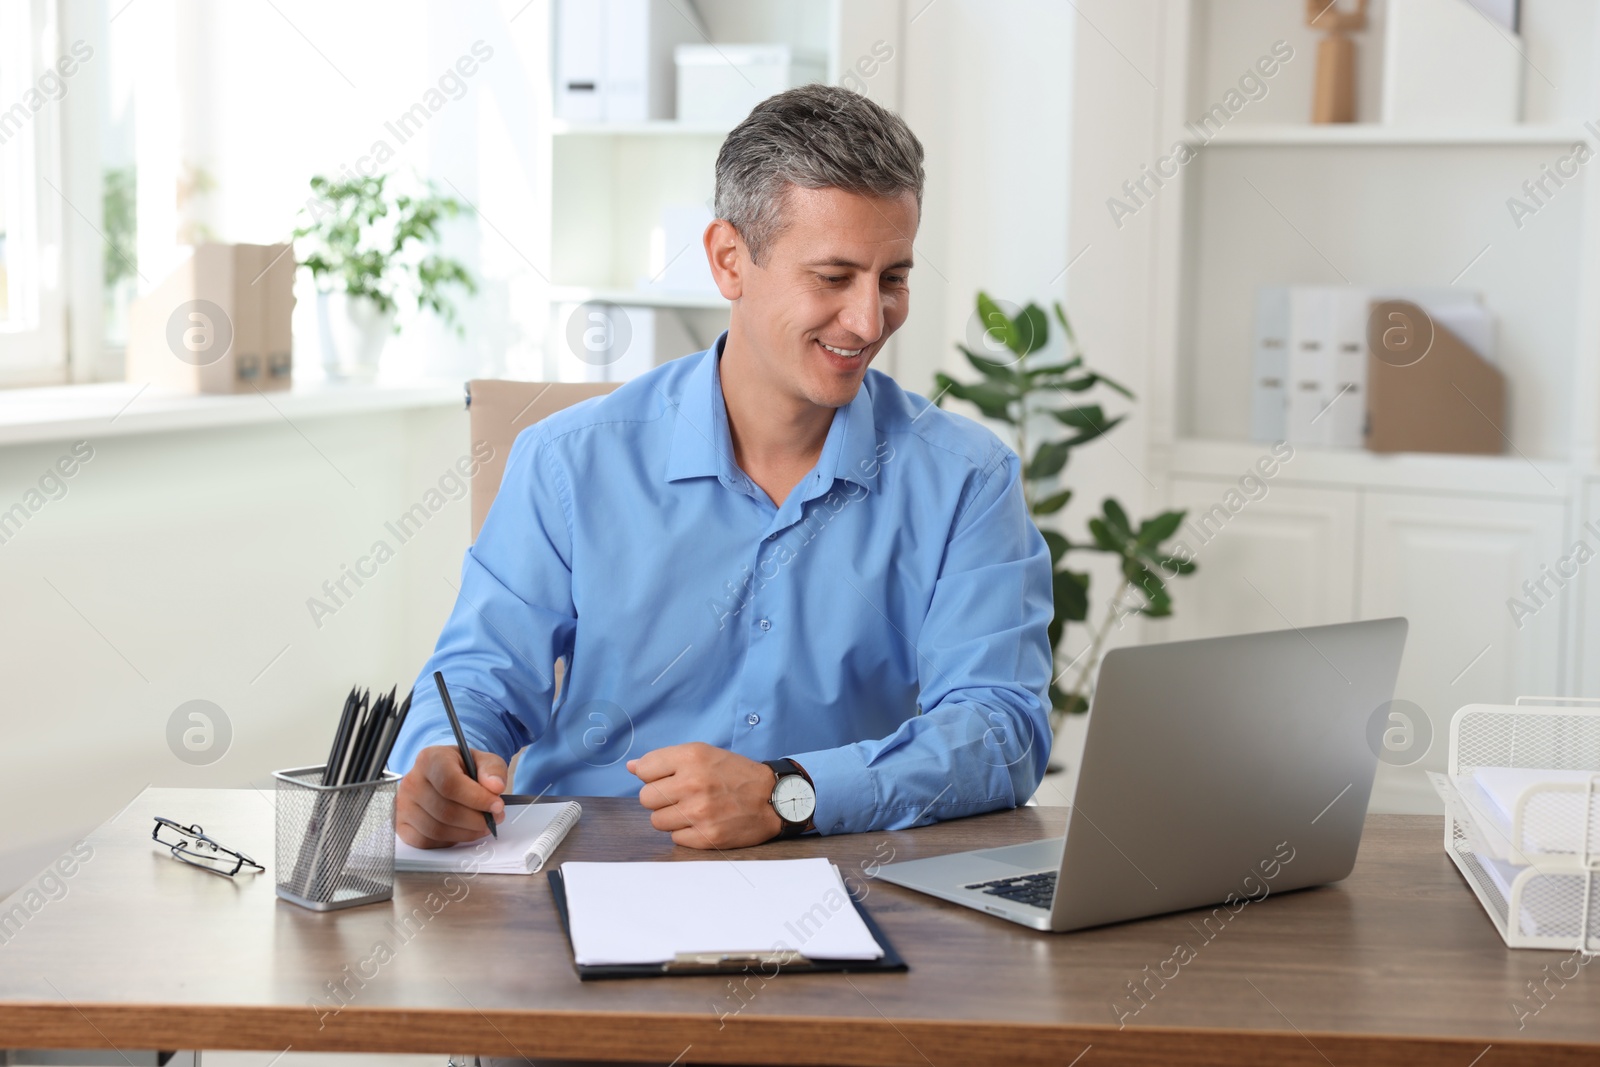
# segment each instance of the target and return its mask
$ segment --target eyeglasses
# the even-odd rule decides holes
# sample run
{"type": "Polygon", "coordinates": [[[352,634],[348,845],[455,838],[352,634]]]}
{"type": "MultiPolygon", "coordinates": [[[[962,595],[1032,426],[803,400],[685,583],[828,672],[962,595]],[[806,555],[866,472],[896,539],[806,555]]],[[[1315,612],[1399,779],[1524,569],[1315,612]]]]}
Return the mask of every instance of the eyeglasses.
{"type": "Polygon", "coordinates": [[[223,876],[232,877],[247,865],[263,872],[265,867],[243,853],[229,849],[207,836],[198,824],[187,826],[163,817],[155,817],[155,825],[152,835],[152,840],[169,848],[174,859],[223,876]]]}

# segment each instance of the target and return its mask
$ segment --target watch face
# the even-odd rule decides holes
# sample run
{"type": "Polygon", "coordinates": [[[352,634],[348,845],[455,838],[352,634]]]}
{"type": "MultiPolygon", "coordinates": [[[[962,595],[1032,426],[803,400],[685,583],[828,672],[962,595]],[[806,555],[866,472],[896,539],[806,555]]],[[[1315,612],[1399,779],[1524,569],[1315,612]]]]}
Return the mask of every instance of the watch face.
{"type": "Polygon", "coordinates": [[[792,823],[804,823],[813,816],[815,805],[815,796],[813,788],[802,775],[792,774],[779,777],[772,794],[772,803],[781,818],[792,823]]]}

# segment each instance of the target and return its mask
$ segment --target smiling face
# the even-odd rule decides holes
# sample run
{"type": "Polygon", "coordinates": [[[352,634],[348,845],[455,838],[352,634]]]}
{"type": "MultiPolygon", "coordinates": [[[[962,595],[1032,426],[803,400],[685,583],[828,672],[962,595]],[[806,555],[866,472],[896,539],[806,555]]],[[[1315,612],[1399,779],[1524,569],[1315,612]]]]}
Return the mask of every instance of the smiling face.
{"type": "Polygon", "coordinates": [[[706,245],[720,290],[732,303],[729,341],[746,354],[752,376],[785,399],[832,410],[852,402],[869,365],[909,313],[909,279],[918,214],[915,195],[909,192],[895,198],[877,198],[836,188],[811,189],[790,185],[784,198],[781,229],[765,248],[761,265],[754,264],[732,225],[720,219],[707,230],[706,245]]]}

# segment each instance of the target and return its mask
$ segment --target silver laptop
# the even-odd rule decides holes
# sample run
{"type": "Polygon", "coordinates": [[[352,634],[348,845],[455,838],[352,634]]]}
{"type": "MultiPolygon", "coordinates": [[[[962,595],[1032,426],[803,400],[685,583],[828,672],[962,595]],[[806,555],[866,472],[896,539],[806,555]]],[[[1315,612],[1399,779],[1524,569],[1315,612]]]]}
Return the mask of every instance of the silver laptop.
{"type": "Polygon", "coordinates": [[[1405,618],[1378,620],[1118,649],[1104,658],[1089,719],[1082,763],[1064,837],[884,865],[879,878],[1041,930],[1067,931],[1324,884],[1346,878],[1354,865],[1377,762],[1368,724],[1386,723],[1407,629],[1405,618]]]}

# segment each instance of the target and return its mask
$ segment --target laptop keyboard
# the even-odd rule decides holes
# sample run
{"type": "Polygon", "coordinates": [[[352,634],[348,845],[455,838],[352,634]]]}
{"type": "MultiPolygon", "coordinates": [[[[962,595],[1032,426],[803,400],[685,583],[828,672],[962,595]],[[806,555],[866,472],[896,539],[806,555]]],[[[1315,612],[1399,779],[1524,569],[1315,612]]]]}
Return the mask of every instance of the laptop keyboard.
{"type": "Polygon", "coordinates": [[[1049,911],[1056,887],[1057,871],[1048,871],[1012,878],[970,884],[964,887],[1049,911]]]}

